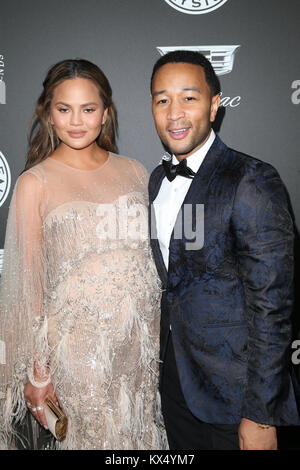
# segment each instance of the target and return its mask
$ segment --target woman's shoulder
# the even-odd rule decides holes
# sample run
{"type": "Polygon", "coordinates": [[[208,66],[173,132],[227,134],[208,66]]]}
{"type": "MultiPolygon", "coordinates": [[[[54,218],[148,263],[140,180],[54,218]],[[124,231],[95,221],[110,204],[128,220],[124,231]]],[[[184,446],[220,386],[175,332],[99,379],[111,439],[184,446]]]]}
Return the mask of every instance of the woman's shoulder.
{"type": "Polygon", "coordinates": [[[46,178],[45,165],[43,161],[24,171],[20,175],[17,179],[16,184],[16,188],[23,191],[36,191],[34,192],[42,191],[44,186],[46,182],[46,178]]]}
{"type": "Polygon", "coordinates": [[[39,186],[42,182],[41,176],[39,172],[35,170],[30,169],[21,173],[19,177],[17,179],[17,184],[20,186],[39,186]]]}
{"type": "Polygon", "coordinates": [[[148,173],[146,169],[143,164],[139,161],[133,158],[127,156],[119,155],[114,153],[110,153],[110,158],[111,156],[112,161],[114,161],[120,169],[129,171],[130,172],[134,172],[136,176],[144,181],[148,179],[148,173]]]}

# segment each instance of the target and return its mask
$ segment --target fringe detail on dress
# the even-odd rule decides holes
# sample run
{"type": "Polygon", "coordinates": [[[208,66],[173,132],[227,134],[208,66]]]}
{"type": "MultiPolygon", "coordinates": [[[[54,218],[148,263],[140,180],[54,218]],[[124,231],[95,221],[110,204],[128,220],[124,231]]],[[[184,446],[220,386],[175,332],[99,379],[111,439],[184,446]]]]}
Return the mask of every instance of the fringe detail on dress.
{"type": "Polygon", "coordinates": [[[137,397],[136,395],[136,400],[134,408],[134,420],[135,426],[133,432],[133,437],[135,441],[137,441],[141,440],[144,430],[144,398],[143,398],[140,393],[137,397]]]}
{"type": "Polygon", "coordinates": [[[142,326],[141,331],[141,336],[142,336],[140,344],[141,344],[141,352],[140,361],[141,367],[149,367],[152,360],[154,358],[153,343],[152,339],[149,333],[149,329],[146,323],[145,322],[142,326]]]}
{"type": "Polygon", "coordinates": [[[35,348],[36,354],[35,361],[39,368],[42,375],[47,375],[48,367],[49,352],[48,337],[48,324],[47,317],[45,317],[39,329],[35,336],[35,348]]]}
{"type": "Polygon", "coordinates": [[[153,448],[156,449],[169,449],[169,446],[166,432],[162,413],[161,408],[161,396],[159,391],[157,387],[156,394],[154,410],[154,424],[157,431],[156,433],[153,433],[153,437],[157,439],[155,443],[153,448]]]}
{"type": "Polygon", "coordinates": [[[142,314],[138,312],[135,305],[135,301],[129,296],[128,296],[122,306],[126,316],[123,323],[121,327],[121,332],[123,337],[130,340],[134,328],[136,328],[137,332],[136,334],[140,337],[141,351],[141,355],[139,361],[141,366],[146,367],[150,367],[151,362],[155,359],[155,353],[153,343],[153,339],[149,333],[149,329],[144,317],[146,313],[142,314]]]}
{"type": "Polygon", "coordinates": [[[66,332],[62,338],[56,346],[54,347],[52,352],[54,352],[52,359],[51,368],[51,373],[52,375],[56,374],[59,377],[62,371],[68,369],[68,363],[69,365],[68,358],[67,349],[67,345],[69,337],[68,332],[66,332]]]}
{"type": "Polygon", "coordinates": [[[135,302],[132,300],[130,296],[128,296],[122,304],[122,310],[127,313],[126,314],[126,318],[125,316],[122,326],[121,324],[121,335],[125,338],[130,340],[131,338],[132,332],[134,327],[139,328],[140,328],[140,319],[135,306],[135,302]]]}
{"type": "Polygon", "coordinates": [[[119,393],[119,398],[118,400],[120,413],[121,429],[124,433],[129,433],[132,429],[132,393],[129,391],[128,386],[123,376],[121,379],[121,385],[119,393]]]}
{"type": "MultiPolygon", "coordinates": [[[[120,436],[118,428],[111,413],[107,413],[104,419],[104,435],[110,440],[104,441],[103,445],[103,449],[110,450],[117,450],[123,448],[120,440],[120,436]],[[113,441],[114,445],[110,445],[113,441]]],[[[99,426],[101,426],[101,423],[99,423],[99,426]]]]}
{"type": "Polygon", "coordinates": [[[108,348],[109,339],[104,337],[105,336],[100,336],[98,340],[97,349],[97,366],[99,377],[102,377],[102,381],[104,392],[106,392],[105,388],[107,389],[110,387],[112,378],[112,361],[109,352],[110,348],[108,348]]]}
{"type": "Polygon", "coordinates": [[[10,450],[15,449],[14,439],[19,439],[25,447],[25,439],[14,429],[14,425],[18,424],[24,419],[27,409],[23,392],[24,386],[22,382],[13,385],[12,388],[7,388],[6,395],[1,401],[0,424],[0,450],[10,450]]]}

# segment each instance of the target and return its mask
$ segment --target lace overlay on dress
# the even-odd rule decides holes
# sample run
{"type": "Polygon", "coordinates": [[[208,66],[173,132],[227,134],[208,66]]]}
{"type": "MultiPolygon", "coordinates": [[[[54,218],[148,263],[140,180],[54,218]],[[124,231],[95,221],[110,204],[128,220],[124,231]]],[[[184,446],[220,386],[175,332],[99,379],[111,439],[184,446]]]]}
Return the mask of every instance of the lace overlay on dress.
{"type": "Polygon", "coordinates": [[[22,391],[28,368],[32,368],[33,350],[40,366],[49,365],[56,393],[69,420],[68,437],[57,447],[67,449],[166,449],[166,440],[161,420],[159,399],[157,390],[158,374],[160,302],[160,285],[149,246],[146,185],[147,177],[143,167],[133,160],[109,153],[109,159],[101,168],[89,171],[76,169],[50,158],[32,168],[18,178],[11,204],[5,245],[4,274],[1,283],[2,318],[5,319],[3,337],[6,343],[6,364],[1,366],[3,429],[4,442],[11,431],[10,418],[12,410],[18,407],[17,418],[21,420],[26,410],[22,391]],[[20,284],[16,293],[16,280],[20,284]]]}

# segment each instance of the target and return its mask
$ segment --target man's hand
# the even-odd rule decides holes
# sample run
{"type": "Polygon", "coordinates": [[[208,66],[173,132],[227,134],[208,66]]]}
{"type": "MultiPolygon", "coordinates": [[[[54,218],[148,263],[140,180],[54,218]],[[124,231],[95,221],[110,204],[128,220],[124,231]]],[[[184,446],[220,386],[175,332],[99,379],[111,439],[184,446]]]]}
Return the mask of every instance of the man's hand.
{"type": "Polygon", "coordinates": [[[261,428],[254,422],[248,419],[243,418],[240,424],[238,433],[239,435],[239,445],[241,450],[277,450],[277,440],[276,427],[272,426],[266,429],[261,428]]]}

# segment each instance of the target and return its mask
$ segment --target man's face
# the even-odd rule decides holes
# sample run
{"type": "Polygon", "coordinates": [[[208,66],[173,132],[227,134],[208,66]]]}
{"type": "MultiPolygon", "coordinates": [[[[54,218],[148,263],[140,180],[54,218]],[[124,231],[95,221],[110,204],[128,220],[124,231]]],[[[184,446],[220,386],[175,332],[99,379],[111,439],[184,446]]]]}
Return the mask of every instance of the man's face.
{"type": "Polygon", "coordinates": [[[220,103],[220,95],[211,96],[211,91],[206,81],[204,70],[201,66],[188,63],[169,63],[162,66],[156,73],[153,80],[152,91],[152,110],[157,132],[163,144],[181,160],[187,157],[196,151],[205,143],[209,136],[211,128],[211,124],[214,120],[220,103]]]}

